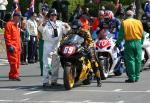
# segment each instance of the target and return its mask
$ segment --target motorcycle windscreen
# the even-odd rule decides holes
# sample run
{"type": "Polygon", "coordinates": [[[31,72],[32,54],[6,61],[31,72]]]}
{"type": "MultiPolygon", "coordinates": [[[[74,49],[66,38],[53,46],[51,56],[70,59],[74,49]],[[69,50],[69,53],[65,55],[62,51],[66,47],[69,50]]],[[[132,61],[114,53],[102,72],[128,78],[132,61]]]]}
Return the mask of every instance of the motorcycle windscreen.
{"type": "Polygon", "coordinates": [[[64,42],[66,44],[82,44],[84,42],[84,38],[80,36],[77,34],[73,34],[69,36],[64,42]]]}

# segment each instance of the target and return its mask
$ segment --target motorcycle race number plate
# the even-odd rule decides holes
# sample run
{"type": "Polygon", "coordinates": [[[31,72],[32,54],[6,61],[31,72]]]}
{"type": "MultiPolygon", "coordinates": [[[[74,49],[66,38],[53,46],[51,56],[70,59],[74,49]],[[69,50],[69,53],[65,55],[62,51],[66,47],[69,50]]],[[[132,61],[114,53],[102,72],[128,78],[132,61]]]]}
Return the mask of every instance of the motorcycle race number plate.
{"type": "Polygon", "coordinates": [[[102,49],[102,48],[106,48],[110,46],[111,46],[111,44],[110,39],[106,40],[107,39],[101,39],[103,40],[98,40],[96,44],[96,46],[102,49]]]}
{"type": "Polygon", "coordinates": [[[71,55],[75,53],[75,47],[73,46],[66,46],[62,49],[62,53],[66,56],[67,56],[71,55]]]}

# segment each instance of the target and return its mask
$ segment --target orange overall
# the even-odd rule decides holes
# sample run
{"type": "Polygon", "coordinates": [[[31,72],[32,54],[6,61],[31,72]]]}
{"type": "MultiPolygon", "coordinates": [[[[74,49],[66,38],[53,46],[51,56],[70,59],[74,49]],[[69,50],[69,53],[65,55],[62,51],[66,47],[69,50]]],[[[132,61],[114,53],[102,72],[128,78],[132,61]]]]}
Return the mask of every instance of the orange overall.
{"type": "Polygon", "coordinates": [[[20,41],[20,31],[18,27],[13,21],[10,21],[6,23],[4,35],[6,45],[7,55],[10,66],[9,78],[10,78],[14,79],[19,77],[19,73],[20,57],[20,53],[21,49],[20,46],[21,48],[20,41]],[[9,52],[9,46],[12,46],[14,48],[14,52],[13,53],[9,52]]]}
{"type": "Polygon", "coordinates": [[[80,21],[82,22],[82,27],[81,28],[85,30],[87,32],[89,32],[89,21],[86,19],[82,17],[80,17],[80,21]]]}

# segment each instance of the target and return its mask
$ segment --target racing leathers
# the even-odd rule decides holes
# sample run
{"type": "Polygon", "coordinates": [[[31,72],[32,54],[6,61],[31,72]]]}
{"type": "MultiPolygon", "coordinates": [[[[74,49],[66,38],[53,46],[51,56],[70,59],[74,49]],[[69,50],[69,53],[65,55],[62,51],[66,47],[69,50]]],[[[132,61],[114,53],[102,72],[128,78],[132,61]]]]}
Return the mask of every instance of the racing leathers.
{"type": "Polygon", "coordinates": [[[87,30],[81,29],[77,29],[79,30],[72,30],[67,33],[67,37],[69,35],[76,34],[80,34],[78,35],[84,38],[84,44],[82,45],[85,45],[90,51],[91,55],[90,59],[91,58],[92,67],[94,72],[97,79],[97,86],[101,86],[101,83],[100,72],[98,68],[99,65],[98,65],[95,54],[94,49],[93,45],[94,47],[94,45],[90,32],[85,31],[87,30]]]}
{"type": "Polygon", "coordinates": [[[118,34],[120,27],[121,23],[120,20],[114,17],[113,18],[107,21],[104,20],[100,21],[99,25],[100,23],[99,28],[102,29],[107,29],[111,32],[110,33],[114,34],[114,37],[112,38],[117,39],[118,38],[118,34]]]}

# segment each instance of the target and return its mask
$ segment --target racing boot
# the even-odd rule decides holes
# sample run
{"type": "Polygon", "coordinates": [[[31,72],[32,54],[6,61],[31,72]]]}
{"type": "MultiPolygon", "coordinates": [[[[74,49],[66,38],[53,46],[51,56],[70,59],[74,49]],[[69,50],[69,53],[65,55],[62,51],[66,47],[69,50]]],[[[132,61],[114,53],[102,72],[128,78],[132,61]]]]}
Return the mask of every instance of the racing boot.
{"type": "Polygon", "coordinates": [[[95,73],[97,81],[97,86],[99,87],[103,86],[102,85],[100,74],[100,71],[97,69],[95,73]]]}

